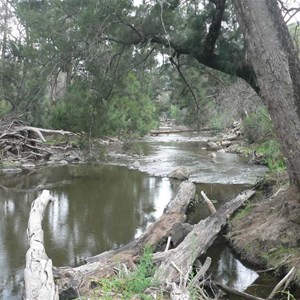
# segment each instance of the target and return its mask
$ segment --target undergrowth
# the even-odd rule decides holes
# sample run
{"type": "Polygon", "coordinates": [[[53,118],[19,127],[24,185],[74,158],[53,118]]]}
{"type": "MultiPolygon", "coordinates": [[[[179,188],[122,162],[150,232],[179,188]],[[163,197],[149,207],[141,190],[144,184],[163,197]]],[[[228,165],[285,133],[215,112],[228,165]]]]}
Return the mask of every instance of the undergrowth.
{"type": "Polygon", "coordinates": [[[138,265],[132,272],[126,273],[125,271],[121,271],[118,276],[110,278],[103,279],[99,282],[102,294],[101,298],[106,300],[113,299],[113,295],[122,295],[122,300],[131,299],[137,295],[141,298],[138,299],[149,300],[153,298],[148,295],[144,294],[145,289],[152,287],[156,285],[153,279],[155,268],[152,257],[152,251],[150,247],[146,247],[138,265]]]}
{"type": "Polygon", "coordinates": [[[263,155],[263,161],[268,167],[271,172],[281,171],[286,169],[286,166],[285,161],[280,148],[278,141],[274,140],[268,140],[260,145],[257,149],[257,152],[262,155],[263,155]]]}

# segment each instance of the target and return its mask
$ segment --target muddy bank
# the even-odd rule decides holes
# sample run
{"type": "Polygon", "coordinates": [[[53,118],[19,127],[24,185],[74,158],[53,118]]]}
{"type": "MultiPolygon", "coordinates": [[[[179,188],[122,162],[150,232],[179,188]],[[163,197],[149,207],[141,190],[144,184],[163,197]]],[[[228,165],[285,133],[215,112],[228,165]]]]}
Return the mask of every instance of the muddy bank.
{"type": "Polygon", "coordinates": [[[247,204],[244,209],[237,213],[230,223],[228,237],[233,249],[239,253],[244,260],[250,263],[258,266],[262,269],[266,269],[277,274],[285,274],[293,267],[297,268],[295,278],[298,286],[300,282],[300,220],[300,193],[294,188],[290,188],[286,180],[284,184],[277,185],[273,182],[266,183],[265,181],[256,197],[247,204]]]}

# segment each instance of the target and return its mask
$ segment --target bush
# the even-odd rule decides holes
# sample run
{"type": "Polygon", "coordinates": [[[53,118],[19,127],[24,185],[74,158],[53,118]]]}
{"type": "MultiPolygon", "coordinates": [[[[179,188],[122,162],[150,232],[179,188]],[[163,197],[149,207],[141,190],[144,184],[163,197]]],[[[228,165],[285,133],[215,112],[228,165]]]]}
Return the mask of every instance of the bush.
{"type": "Polygon", "coordinates": [[[273,129],[272,122],[265,107],[259,107],[255,113],[252,113],[247,116],[243,121],[243,132],[244,136],[248,141],[250,143],[256,142],[257,143],[261,143],[267,141],[267,139],[270,139],[273,135],[273,129]]]}
{"type": "Polygon", "coordinates": [[[101,98],[101,91],[91,90],[87,82],[81,81],[74,82],[69,90],[52,111],[51,121],[53,128],[60,128],[73,131],[80,131],[91,132],[92,136],[103,135],[146,135],[151,129],[157,125],[157,118],[155,110],[155,105],[147,93],[143,93],[138,81],[133,74],[129,74],[124,80],[124,87],[118,87],[108,99],[101,98]]]}
{"type": "Polygon", "coordinates": [[[270,171],[281,171],[285,169],[286,167],[285,161],[283,155],[282,155],[279,143],[275,140],[270,140],[261,144],[257,149],[258,154],[263,155],[263,161],[268,167],[270,171]]]}

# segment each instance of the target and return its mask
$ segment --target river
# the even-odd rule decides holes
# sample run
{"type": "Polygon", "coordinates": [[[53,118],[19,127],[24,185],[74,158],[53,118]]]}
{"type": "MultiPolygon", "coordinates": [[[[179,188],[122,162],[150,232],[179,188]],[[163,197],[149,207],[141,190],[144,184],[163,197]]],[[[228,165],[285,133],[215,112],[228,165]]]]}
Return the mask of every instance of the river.
{"type": "MultiPolygon", "coordinates": [[[[45,235],[45,245],[48,256],[52,258],[55,266],[71,265],[75,266],[83,262],[84,258],[119,246],[128,242],[140,234],[161,215],[165,206],[175,194],[181,181],[168,179],[165,175],[180,166],[189,167],[191,180],[197,183],[197,194],[202,190],[215,201],[217,207],[256,181],[265,171],[264,167],[248,165],[244,160],[236,155],[224,153],[217,153],[215,159],[211,159],[210,153],[204,149],[206,137],[191,134],[187,135],[178,135],[160,136],[141,141],[125,144],[132,154],[131,156],[119,154],[111,155],[106,165],[78,165],[55,167],[46,167],[21,175],[0,175],[0,299],[20,299],[25,261],[25,254],[28,248],[26,230],[31,203],[42,189],[49,189],[55,200],[46,211],[43,224],[45,235]],[[139,170],[129,170],[126,166],[136,165],[139,170]]],[[[222,238],[216,242],[217,247],[213,247],[209,254],[212,256],[214,274],[230,285],[242,290],[258,278],[258,274],[240,262],[232,253],[222,238]]],[[[208,215],[207,208],[201,203],[196,203],[189,209],[189,222],[194,223],[208,215]]]]}

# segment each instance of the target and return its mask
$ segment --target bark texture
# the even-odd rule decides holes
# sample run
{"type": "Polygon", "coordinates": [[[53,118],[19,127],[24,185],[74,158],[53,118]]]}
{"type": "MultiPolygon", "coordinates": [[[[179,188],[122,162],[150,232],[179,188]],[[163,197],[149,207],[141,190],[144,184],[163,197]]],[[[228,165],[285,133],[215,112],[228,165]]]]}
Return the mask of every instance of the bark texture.
{"type": "Polygon", "coordinates": [[[283,153],[287,160],[287,165],[291,184],[300,187],[300,78],[300,65],[298,56],[276,0],[233,0],[239,22],[242,29],[249,53],[249,58],[256,74],[261,96],[267,106],[280,142],[282,147],[283,153]]]}
{"type": "Polygon", "coordinates": [[[186,210],[191,199],[194,197],[196,188],[194,184],[188,180],[181,184],[181,185],[175,198],[171,200],[169,204],[166,208],[163,215],[153,224],[147,229],[146,233],[137,239],[115,250],[108,251],[86,259],[87,264],[74,268],[65,267],[59,268],[54,268],[56,283],[59,289],[60,299],[73,299],[89,292],[92,287],[97,284],[98,279],[109,276],[114,275],[114,267],[118,267],[122,264],[126,264],[127,268],[132,270],[134,263],[142,253],[145,245],[152,246],[154,251],[160,251],[165,248],[168,237],[172,235],[172,242],[173,246],[177,246],[184,238],[184,236],[193,228],[187,228],[183,225],[186,219],[186,210]],[[174,232],[178,234],[179,230],[182,237],[175,241],[174,238],[174,232]]]}
{"type": "Polygon", "coordinates": [[[43,300],[45,299],[58,300],[58,290],[55,285],[52,270],[52,260],[47,257],[44,245],[42,223],[44,212],[51,198],[50,194],[48,190],[44,190],[40,196],[33,202],[30,213],[27,232],[29,241],[30,247],[26,254],[26,267],[24,271],[25,291],[24,299],[33,300],[43,300]]]}
{"type": "Polygon", "coordinates": [[[174,281],[182,275],[188,274],[190,269],[197,257],[204,253],[213,242],[222,228],[227,222],[231,215],[251,197],[256,193],[252,190],[246,190],[238,195],[238,196],[222,206],[219,210],[207,218],[201,221],[194,226],[193,230],[189,233],[178,247],[167,252],[154,254],[154,258],[161,262],[154,276],[157,281],[161,283],[171,282],[174,281]],[[180,272],[174,267],[174,263],[179,268],[180,272]]]}

